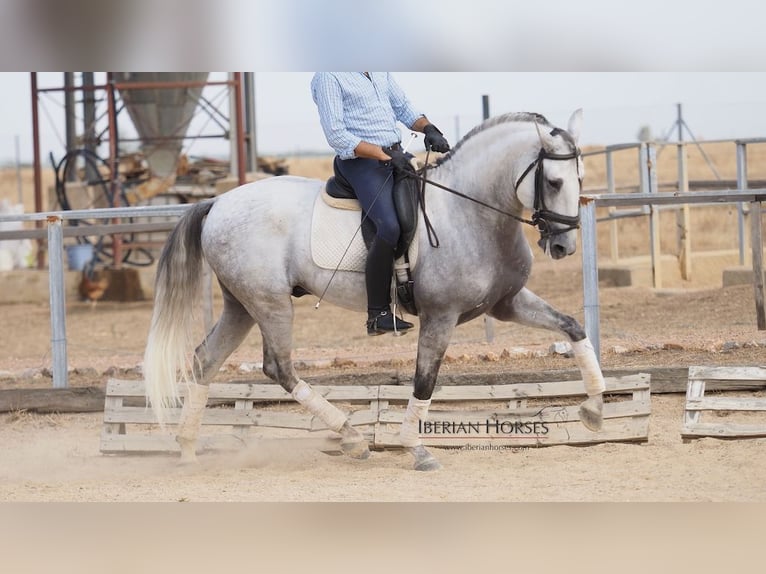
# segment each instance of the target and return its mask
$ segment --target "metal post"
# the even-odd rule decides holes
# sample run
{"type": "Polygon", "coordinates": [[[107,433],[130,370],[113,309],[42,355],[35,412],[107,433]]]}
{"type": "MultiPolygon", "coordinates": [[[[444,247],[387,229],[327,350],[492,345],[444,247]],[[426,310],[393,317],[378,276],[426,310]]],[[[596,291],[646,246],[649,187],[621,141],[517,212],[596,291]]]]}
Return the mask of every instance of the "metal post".
{"type": "Polygon", "coordinates": [[[257,171],[257,148],[256,125],[255,98],[255,81],[253,72],[246,72],[243,74],[244,86],[245,119],[247,170],[251,172],[257,171]]]}
{"type": "MultiPolygon", "coordinates": [[[[660,231],[660,211],[657,207],[652,205],[650,208],[650,238],[651,260],[653,283],[654,288],[662,288],[662,267],[661,254],[660,231]]],[[[646,145],[646,186],[649,193],[658,193],[656,164],[657,166],[656,147],[650,143],[646,145]]]]}
{"type": "Polygon", "coordinates": [[[61,218],[57,216],[49,216],[48,222],[49,289],[50,293],[51,337],[53,388],[64,388],[68,387],[67,358],[66,320],[63,255],[63,231],[61,218]]]}
{"type": "Polygon", "coordinates": [[[20,139],[18,134],[14,135],[15,151],[15,159],[16,173],[17,191],[18,203],[23,205],[23,189],[21,171],[20,146],[20,139]]]}
{"type": "MultiPolygon", "coordinates": [[[[115,88],[115,83],[111,73],[107,73],[107,109],[109,132],[109,155],[110,177],[110,186],[112,201],[112,207],[117,207],[121,206],[119,194],[119,151],[118,142],[116,101],[115,88]]],[[[113,268],[117,270],[122,269],[123,251],[123,242],[121,233],[112,235],[113,251],[113,268]]],[[[118,223],[117,218],[112,223],[118,223]]]]}
{"type": "MultiPolygon", "coordinates": [[[[485,327],[485,338],[488,343],[493,343],[495,336],[495,326],[493,318],[485,315],[484,319],[485,327]]],[[[490,116],[489,99],[489,95],[482,95],[482,114],[483,120],[487,120],[490,116]]]]}
{"type": "Polygon", "coordinates": [[[246,165],[244,135],[244,115],[242,72],[234,72],[234,104],[236,111],[234,116],[236,119],[235,132],[237,163],[237,173],[239,186],[246,184],[246,165]]]}
{"type": "MultiPolygon", "coordinates": [[[[95,83],[93,72],[82,72],[83,102],[83,117],[84,139],[84,148],[89,151],[95,154],[97,150],[96,123],[96,99],[93,87],[95,83]]],[[[88,182],[99,180],[99,175],[94,167],[90,162],[86,162],[85,167],[86,178],[88,182]]],[[[113,133],[110,131],[110,139],[113,139],[113,133]]]]}
{"type": "Polygon", "coordinates": [[[598,270],[596,201],[591,199],[581,199],[581,220],[583,283],[583,288],[585,332],[593,345],[597,359],[600,363],[600,320],[598,270]]]}
{"type": "Polygon", "coordinates": [[[681,142],[683,141],[683,129],[684,123],[682,111],[682,104],[677,102],[677,119],[676,124],[678,132],[678,141],[681,142]]]}
{"type": "MultiPolygon", "coordinates": [[[[619,235],[618,222],[614,218],[610,223],[610,257],[612,262],[617,263],[619,256],[619,243],[618,239],[619,235]]],[[[605,155],[606,167],[607,189],[607,193],[615,193],[615,187],[614,164],[612,151],[607,148],[605,155]]],[[[610,207],[608,210],[610,216],[616,212],[616,207],[610,207]]]]}
{"type": "Polygon", "coordinates": [[[766,330],[766,313],[764,310],[764,281],[762,255],[763,251],[761,221],[761,203],[757,201],[750,202],[751,234],[755,299],[758,330],[766,330]]]}
{"type": "Polygon", "coordinates": [[[489,96],[487,95],[482,95],[482,116],[484,120],[488,119],[490,116],[489,100],[489,96]]]}
{"type": "MultiPolygon", "coordinates": [[[[65,125],[66,153],[73,151],[76,147],[76,138],[77,134],[76,125],[75,95],[74,90],[75,85],[73,72],[64,72],[64,82],[65,90],[64,94],[65,104],[65,125]]],[[[67,177],[67,181],[74,182],[77,178],[77,174],[76,170],[69,170],[67,177]]]]}
{"type": "MultiPolygon", "coordinates": [[[[690,222],[690,208],[688,204],[684,204],[676,214],[677,236],[677,246],[680,271],[682,279],[691,281],[692,265],[691,240],[690,233],[691,229],[690,222]]],[[[677,146],[678,192],[689,192],[689,187],[687,153],[686,144],[680,141],[677,146]]]]}
{"type": "Polygon", "coordinates": [[[237,89],[234,81],[235,75],[232,71],[228,75],[228,80],[229,120],[229,129],[227,133],[229,141],[229,150],[230,166],[229,170],[230,176],[235,177],[238,173],[238,161],[236,134],[235,122],[237,122],[238,108],[237,110],[235,90],[237,89]]]}
{"type": "Polygon", "coordinates": [[[644,194],[649,192],[648,165],[649,161],[647,143],[641,142],[638,149],[639,155],[639,177],[640,193],[644,194]]]}
{"type": "MultiPolygon", "coordinates": [[[[736,145],[737,190],[748,190],[747,163],[747,152],[745,143],[738,141],[736,145]]],[[[745,220],[744,203],[740,201],[737,205],[739,265],[743,267],[746,263],[745,253],[746,249],[745,220]]]]}
{"type": "MultiPolygon", "coordinates": [[[[34,206],[36,212],[42,212],[42,190],[41,167],[39,136],[39,96],[37,84],[37,73],[32,71],[31,77],[32,113],[33,135],[33,154],[34,176],[34,206]]],[[[38,269],[43,269],[45,265],[45,251],[43,247],[44,242],[39,239],[37,253],[37,265],[38,269]]],[[[41,226],[41,222],[36,220],[35,224],[39,229],[41,226]]]]}

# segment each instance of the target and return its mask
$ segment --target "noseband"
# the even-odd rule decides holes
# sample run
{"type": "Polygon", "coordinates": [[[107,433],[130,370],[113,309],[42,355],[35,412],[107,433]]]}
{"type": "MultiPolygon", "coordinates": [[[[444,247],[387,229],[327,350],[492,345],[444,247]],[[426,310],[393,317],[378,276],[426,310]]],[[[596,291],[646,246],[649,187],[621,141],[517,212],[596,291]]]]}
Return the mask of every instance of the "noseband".
{"type": "MultiPolygon", "coordinates": [[[[543,160],[547,159],[554,160],[563,160],[578,159],[581,154],[579,148],[568,154],[559,154],[551,153],[542,148],[537,157],[525,170],[515,183],[516,190],[527,175],[535,168],[535,183],[534,209],[531,220],[533,224],[539,229],[542,239],[565,233],[571,230],[579,228],[580,219],[579,214],[575,216],[565,216],[547,209],[544,199],[544,185],[543,160]],[[564,226],[556,229],[551,228],[551,223],[557,223],[564,226]]],[[[579,176],[579,161],[577,167],[579,176]]]]}

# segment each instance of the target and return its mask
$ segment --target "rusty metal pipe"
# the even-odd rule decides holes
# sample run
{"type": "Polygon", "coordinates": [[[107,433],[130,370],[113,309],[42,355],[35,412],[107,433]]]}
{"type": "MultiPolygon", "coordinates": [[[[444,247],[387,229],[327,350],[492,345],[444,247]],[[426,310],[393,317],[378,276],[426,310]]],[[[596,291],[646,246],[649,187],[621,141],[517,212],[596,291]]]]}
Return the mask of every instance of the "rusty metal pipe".
{"type": "Polygon", "coordinates": [[[242,72],[234,72],[234,77],[235,103],[236,109],[235,116],[236,120],[235,131],[237,142],[236,148],[237,152],[237,168],[239,185],[246,184],[246,168],[244,126],[244,112],[242,72]]]}
{"type": "MultiPolygon", "coordinates": [[[[34,181],[34,204],[35,212],[40,212],[44,211],[42,203],[42,191],[41,168],[39,137],[39,93],[37,83],[37,73],[32,71],[31,76],[32,110],[33,138],[33,159],[34,181]]],[[[45,252],[43,239],[38,241],[37,260],[37,268],[42,270],[45,266],[45,252]]],[[[36,221],[35,225],[38,229],[42,227],[42,221],[36,221]]]]}

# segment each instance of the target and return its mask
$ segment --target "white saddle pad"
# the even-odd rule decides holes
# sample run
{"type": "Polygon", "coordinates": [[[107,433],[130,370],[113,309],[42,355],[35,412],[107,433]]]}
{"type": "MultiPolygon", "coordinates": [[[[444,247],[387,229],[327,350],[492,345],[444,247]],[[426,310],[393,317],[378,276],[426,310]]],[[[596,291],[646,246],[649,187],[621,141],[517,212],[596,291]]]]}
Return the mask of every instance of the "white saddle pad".
{"type": "MultiPolygon", "coordinates": [[[[367,252],[360,226],[361,218],[361,207],[356,200],[345,199],[339,200],[330,196],[322,189],[315,202],[312,218],[311,231],[311,252],[314,263],[321,268],[334,270],[364,272],[367,252]]],[[[409,249],[410,268],[414,269],[417,256],[417,231],[409,249]]],[[[395,263],[395,267],[403,264],[403,257],[395,263]]]]}

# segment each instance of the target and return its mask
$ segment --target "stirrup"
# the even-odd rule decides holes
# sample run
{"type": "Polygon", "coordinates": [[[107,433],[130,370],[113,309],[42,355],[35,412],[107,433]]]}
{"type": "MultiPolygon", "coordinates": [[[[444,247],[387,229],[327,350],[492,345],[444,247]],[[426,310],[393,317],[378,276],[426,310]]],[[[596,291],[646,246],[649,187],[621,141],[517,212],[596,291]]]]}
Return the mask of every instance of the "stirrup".
{"type": "Polygon", "coordinates": [[[400,319],[396,317],[388,310],[383,310],[374,317],[369,319],[366,324],[367,328],[367,332],[369,336],[375,336],[387,333],[393,333],[396,335],[404,334],[415,326],[411,323],[400,319]]]}

